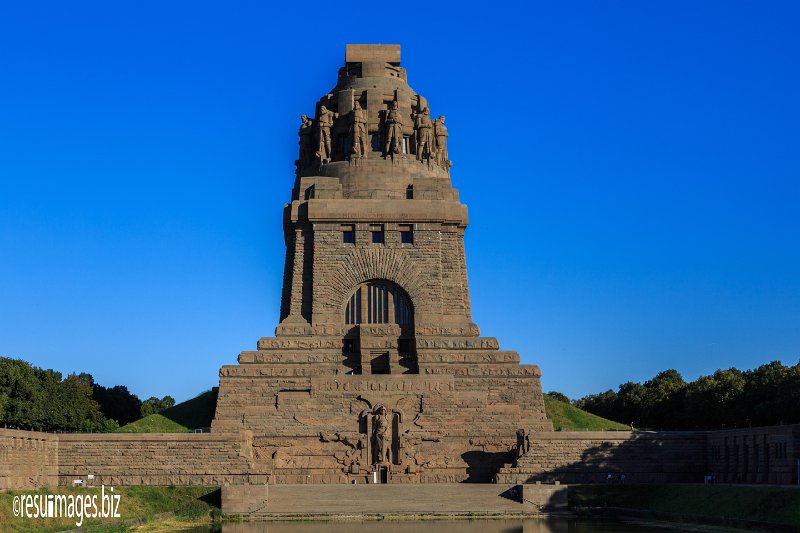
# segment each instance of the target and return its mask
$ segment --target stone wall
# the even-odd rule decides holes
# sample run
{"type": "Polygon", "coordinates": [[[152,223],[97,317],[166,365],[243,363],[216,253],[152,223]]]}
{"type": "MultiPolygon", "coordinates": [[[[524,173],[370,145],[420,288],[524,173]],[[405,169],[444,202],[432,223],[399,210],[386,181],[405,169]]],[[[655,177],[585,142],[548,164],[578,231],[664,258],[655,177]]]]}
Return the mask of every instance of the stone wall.
{"type": "Polygon", "coordinates": [[[706,432],[699,431],[647,432],[613,431],[578,431],[574,432],[538,432],[530,434],[530,449],[512,465],[500,469],[497,478],[498,483],[527,483],[536,481],[570,483],[606,483],[610,474],[612,482],[621,482],[623,474],[625,483],[654,482],[701,482],[706,472],[706,432]]]}
{"type": "Polygon", "coordinates": [[[713,474],[718,482],[743,483],[798,484],[798,458],[800,458],[800,425],[788,425],[726,430],[710,432],[708,436],[708,446],[707,457],[709,474],[713,474]]]}
{"type": "MultiPolygon", "coordinates": [[[[392,466],[388,483],[443,483],[466,480],[489,481],[488,476],[496,471],[498,483],[513,484],[536,482],[605,483],[610,473],[614,482],[620,482],[624,473],[626,483],[653,482],[702,482],[705,475],[714,474],[719,482],[794,484],[797,480],[797,462],[800,457],[800,425],[767,427],[704,432],[630,432],[624,431],[576,432],[531,432],[529,450],[512,465],[514,444],[500,423],[511,414],[502,408],[488,418],[468,419],[469,405],[458,405],[462,426],[449,425],[447,401],[438,405],[434,395],[428,408],[438,413],[434,416],[417,418],[412,424],[422,433],[397,452],[417,454],[423,464],[410,460],[411,471],[392,466]],[[441,430],[450,436],[440,435],[430,424],[444,424],[441,430]]],[[[54,434],[0,429],[0,490],[66,485],[93,474],[97,485],[263,485],[268,483],[362,483],[372,480],[360,467],[362,450],[358,448],[359,430],[320,434],[312,418],[301,415],[287,419],[276,409],[275,416],[289,421],[283,437],[267,439],[246,432],[219,434],[54,434]],[[346,463],[360,466],[354,469],[343,468],[346,463]]],[[[287,391],[275,397],[284,410],[298,410],[309,392],[287,391]]],[[[337,380],[323,380],[316,387],[334,389],[337,380]]],[[[345,391],[330,390],[328,399],[333,401],[345,391]]],[[[488,412],[482,407],[478,412],[484,417],[488,412]]]]}
{"type": "Polygon", "coordinates": [[[58,479],[58,436],[45,433],[4,429],[0,429],[0,490],[33,488],[41,486],[54,486],[58,479]]]}
{"type": "Polygon", "coordinates": [[[215,435],[206,433],[166,434],[61,434],[58,440],[58,482],[62,485],[71,485],[76,478],[86,481],[88,474],[94,474],[96,485],[199,485],[216,486],[226,484],[267,483],[267,476],[261,476],[252,464],[251,442],[247,434],[215,435]]]}

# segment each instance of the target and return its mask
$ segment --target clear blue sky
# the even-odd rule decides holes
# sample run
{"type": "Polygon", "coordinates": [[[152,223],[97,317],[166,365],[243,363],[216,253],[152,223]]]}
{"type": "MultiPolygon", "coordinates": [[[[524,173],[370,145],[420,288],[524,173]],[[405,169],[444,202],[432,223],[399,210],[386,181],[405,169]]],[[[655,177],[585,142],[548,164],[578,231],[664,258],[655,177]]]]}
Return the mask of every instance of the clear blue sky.
{"type": "Polygon", "coordinates": [[[300,113],[312,113],[315,99],[333,87],[346,42],[400,43],[411,86],[429,99],[433,113],[448,115],[453,182],[470,208],[467,249],[474,319],[483,332],[542,368],[544,388],[560,390],[575,398],[673,367],[689,378],[732,366],[749,368],[777,358],[793,364],[800,356],[800,5],[796,2],[558,2],[409,4],[349,2],[3,2],[0,7],[0,353],[66,372],[88,371],[104,385],[123,384],[141,396],[172,394],[180,401],[218,383],[217,370],[273,331],[278,319],[284,250],[280,214],[292,186],[300,113]]]}

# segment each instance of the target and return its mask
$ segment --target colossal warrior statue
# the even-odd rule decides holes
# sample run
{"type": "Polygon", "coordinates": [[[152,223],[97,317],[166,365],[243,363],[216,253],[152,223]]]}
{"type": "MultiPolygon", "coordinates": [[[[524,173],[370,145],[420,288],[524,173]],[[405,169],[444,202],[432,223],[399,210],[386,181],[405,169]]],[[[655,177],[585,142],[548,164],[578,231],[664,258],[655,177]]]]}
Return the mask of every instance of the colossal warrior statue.
{"type": "Polygon", "coordinates": [[[314,152],[313,147],[313,140],[312,136],[313,130],[313,123],[305,114],[300,116],[302,122],[299,131],[299,157],[296,163],[298,169],[306,166],[312,161],[314,152]]]}
{"type": "Polygon", "coordinates": [[[434,121],[434,133],[436,141],[436,159],[439,164],[448,168],[450,164],[448,157],[447,146],[447,140],[448,134],[447,129],[444,124],[446,116],[442,115],[434,121]]]}
{"type": "Polygon", "coordinates": [[[320,108],[318,121],[319,133],[319,148],[317,154],[317,156],[321,163],[326,163],[331,160],[332,151],[331,134],[331,129],[333,125],[336,114],[330,111],[323,105],[320,108]]]}
{"type": "Polygon", "coordinates": [[[350,155],[357,157],[366,157],[367,151],[369,144],[367,128],[367,119],[366,114],[361,107],[359,102],[355,101],[351,116],[350,133],[353,145],[350,155]]]}
{"type": "Polygon", "coordinates": [[[258,339],[256,349],[240,352],[237,364],[223,365],[212,433],[244,436],[243,456],[249,461],[251,480],[269,478],[269,483],[420,483],[489,482],[523,445],[520,436],[553,429],[545,414],[538,366],[521,363],[516,351],[501,350],[497,338],[482,336],[472,317],[464,238],[469,216],[451,179],[444,116],[432,123],[430,102],[408,85],[398,45],[348,45],[335,87],[321,93],[312,142],[307,118],[300,129],[300,157],[289,202],[284,206],[283,223],[286,251],[279,324],[273,336],[258,339]]]}
{"type": "Polygon", "coordinates": [[[417,131],[417,140],[416,151],[418,160],[430,159],[433,148],[433,142],[432,125],[430,117],[430,112],[426,106],[421,112],[415,115],[415,127],[417,131]]]}
{"type": "Polygon", "coordinates": [[[385,148],[384,153],[388,156],[402,153],[403,133],[403,125],[398,108],[398,103],[394,101],[389,109],[386,113],[385,124],[385,148]]]}

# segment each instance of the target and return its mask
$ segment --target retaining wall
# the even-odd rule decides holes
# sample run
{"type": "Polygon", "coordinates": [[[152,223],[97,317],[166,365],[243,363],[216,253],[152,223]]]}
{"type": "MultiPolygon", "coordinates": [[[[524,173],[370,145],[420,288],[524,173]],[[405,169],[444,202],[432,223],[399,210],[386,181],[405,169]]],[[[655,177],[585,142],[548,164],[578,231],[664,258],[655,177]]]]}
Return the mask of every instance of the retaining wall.
{"type": "Polygon", "coordinates": [[[0,429],[0,490],[7,489],[23,489],[56,485],[58,480],[58,440],[57,436],[45,433],[4,429],[0,429]]]}

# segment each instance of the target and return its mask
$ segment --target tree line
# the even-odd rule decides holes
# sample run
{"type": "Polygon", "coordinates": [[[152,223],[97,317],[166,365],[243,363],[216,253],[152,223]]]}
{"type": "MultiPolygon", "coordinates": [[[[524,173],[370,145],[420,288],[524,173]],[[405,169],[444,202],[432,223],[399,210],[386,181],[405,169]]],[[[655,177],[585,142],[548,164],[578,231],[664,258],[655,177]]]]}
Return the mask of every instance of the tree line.
{"type": "Polygon", "coordinates": [[[95,383],[93,377],[89,373],[69,374],[65,377],[59,372],[35,367],[22,360],[0,357],[0,427],[46,431],[91,432],[108,432],[144,416],[162,411],[174,405],[174,399],[168,395],[161,399],[154,397],[142,401],[124,386],[105,387],[95,383]]]}
{"type": "Polygon", "coordinates": [[[577,407],[602,417],[639,428],[682,429],[711,429],[800,423],[800,362],[793,366],[785,366],[778,360],[750,370],[726,369],[686,382],[678,371],[672,369],[663,371],[644,383],[626,382],[614,390],[586,396],[573,402],[577,407]]]}

